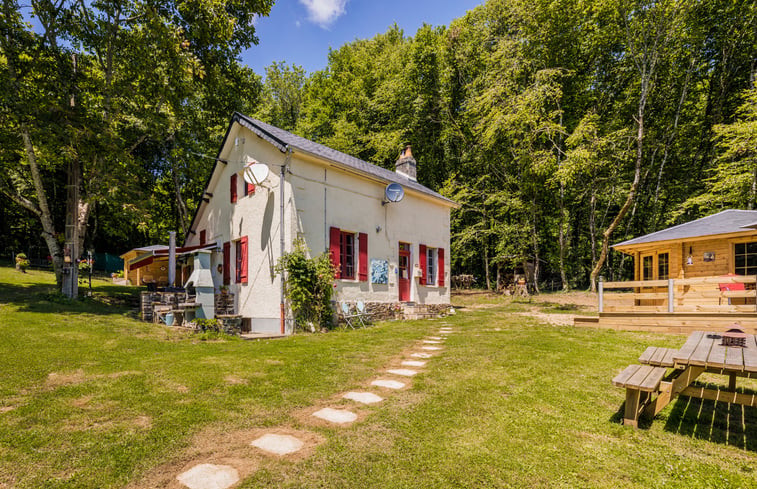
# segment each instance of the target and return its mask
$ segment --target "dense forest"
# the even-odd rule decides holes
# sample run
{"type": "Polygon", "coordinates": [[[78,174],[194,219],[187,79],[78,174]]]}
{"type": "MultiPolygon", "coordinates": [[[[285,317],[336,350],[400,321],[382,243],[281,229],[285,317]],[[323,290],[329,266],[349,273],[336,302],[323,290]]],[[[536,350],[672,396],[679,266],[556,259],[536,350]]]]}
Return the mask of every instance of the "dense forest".
{"type": "Polygon", "coordinates": [[[452,215],[452,273],[475,274],[480,285],[493,288],[506,273],[529,262],[540,283],[556,283],[563,288],[588,286],[600,275],[616,278],[629,276],[630,260],[608,250],[610,244],[728,208],[754,208],[757,198],[757,9],[753,1],[491,0],[444,27],[423,26],[411,37],[395,26],[372,38],[354,41],[330,52],[326,68],[312,73],[283,61],[267,68],[264,78],[239,64],[239,51],[254,42],[252,15],[269,11],[270,2],[225,1],[220,13],[208,3],[206,15],[184,10],[181,2],[157,2],[157,8],[130,2],[92,3],[87,17],[77,1],[66,14],[56,2],[33,1],[44,29],[31,29],[8,1],[1,15],[0,190],[7,198],[0,208],[0,254],[50,244],[65,223],[67,184],[76,170],[82,175],[80,204],[73,217],[82,227],[85,248],[121,252],[134,245],[166,241],[166,230],[185,231],[213,161],[231,111],[237,110],[361,158],[392,169],[402,143],[412,143],[420,181],[462,204],[452,215]],[[44,222],[43,201],[52,222],[44,222]]]}

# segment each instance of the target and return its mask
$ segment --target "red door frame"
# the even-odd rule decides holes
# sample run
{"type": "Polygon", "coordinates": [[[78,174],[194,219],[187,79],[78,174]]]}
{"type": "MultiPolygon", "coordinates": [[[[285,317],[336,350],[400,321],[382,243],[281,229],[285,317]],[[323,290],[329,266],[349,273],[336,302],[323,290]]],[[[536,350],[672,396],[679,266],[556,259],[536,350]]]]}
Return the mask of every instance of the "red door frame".
{"type": "Polygon", "coordinates": [[[405,245],[410,246],[406,243],[400,242],[398,246],[398,251],[399,255],[398,262],[398,278],[399,300],[401,302],[410,302],[410,283],[412,270],[410,256],[411,254],[409,250],[403,250],[401,246],[405,245]],[[402,265],[403,257],[406,258],[405,274],[406,278],[403,278],[402,265]]]}

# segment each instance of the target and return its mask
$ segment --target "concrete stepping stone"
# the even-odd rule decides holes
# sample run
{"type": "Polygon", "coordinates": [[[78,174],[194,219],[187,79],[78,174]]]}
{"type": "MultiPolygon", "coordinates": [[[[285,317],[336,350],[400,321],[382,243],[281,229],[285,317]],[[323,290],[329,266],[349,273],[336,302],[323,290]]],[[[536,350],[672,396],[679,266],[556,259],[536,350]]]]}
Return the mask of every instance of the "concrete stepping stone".
{"type": "Polygon", "coordinates": [[[441,341],[433,340],[423,340],[423,343],[426,344],[439,344],[443,343],[441,341]]]}
{"type": "Polygon", "coordinates": [[[383,400],[383,398],[375,394],[368,392],[348,392],[341,397],[365,404],[371,404],[379,402],[383,400]]]}
{"type": "Polygon", "coordinates": [[[442,348],[437,346],[423,346],[422,349],[431,351],[435,351],[442,350],[442,348]]]}
{"type": "Polygon", "coordinates": [[[414,376],[419,373],[417,372],[419,371],[408,369],[391,369],[387,370],[387,372],[392,374],[397,375],[408,377],[410,377],[414,376]]]}
{"type": "Polygon", "coordinates": [[[426,365],[427,361],[407,360],[400,363],[404,366],[418,367],[422,367],[426,365]]]}
{"type": "Polygon", "coordinates": [[[371,381],[371,385],[381,387],[392,389],[400,389],[405,387],[405,383],[393,380],[388,380],[380,379],[372,382],[371,381]]]}
{"type": "Polygon", "coordinates": [[[276,434],[266,434],[250,443],[252,445],[266,452],[272,453],[281,456],[297,452],[304,446],[304,442],[293,436],[276,434]]]}
{"type": "Polygon", "coordinates": [[[314,416],[327,421],[338,424],[345,424],[350,423],[356,420],[358,415],[350,411],[339,409],[325,408],[313,413],[312,416],[314,416]]]}
{"type": "Polygon", "coordinates": [[[191,489],[226,489],[239,482],[239,475],[236,469],[230,466],[222,465],[204,464],[200,464],[177,476],[177,480],[183,485],[191,489]]]}
{"type": "Polygon", "coordinates": [[[443,340],[446,338],[435,336],[430,336],[426,339],[431,340],[443,340]]]}
{"type": "Polygon", "coordinates": [[[424,353],[420,352],[422,353],[413,353],[409,356],[416,358],[431,358],[433,355],[429,353],[424,353]]]}

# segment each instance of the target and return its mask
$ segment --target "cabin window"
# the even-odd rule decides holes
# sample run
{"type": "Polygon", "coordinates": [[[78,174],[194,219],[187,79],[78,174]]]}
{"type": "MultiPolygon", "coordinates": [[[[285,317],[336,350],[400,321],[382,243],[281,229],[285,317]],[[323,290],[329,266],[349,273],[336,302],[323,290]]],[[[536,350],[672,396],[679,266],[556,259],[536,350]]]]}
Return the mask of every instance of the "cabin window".
{"type": "Polygon", "coordinates": [[[649,255],[642,258],[642,280],[653,280],[653,256],[649,255]]]}
{"type": "Polygon", "coordinates": [[[658,255],[658,280],[664,280],[669,278],[669,253],[662,253],[658,255]]]}
{"type": "Polygon", "coordinates": [[[734,245],[734,255],[735,273],[739,275],[757,275],[757,242],[751,242],[747,243],[738,243],[734,245]]]}

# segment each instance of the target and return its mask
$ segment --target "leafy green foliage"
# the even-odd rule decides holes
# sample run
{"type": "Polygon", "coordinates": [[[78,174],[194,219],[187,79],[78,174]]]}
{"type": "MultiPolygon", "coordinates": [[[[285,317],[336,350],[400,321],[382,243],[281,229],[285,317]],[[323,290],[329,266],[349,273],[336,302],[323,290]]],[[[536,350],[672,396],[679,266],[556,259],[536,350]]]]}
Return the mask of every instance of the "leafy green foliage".
{"type": "Polygon", "coordinates": [[[294,244],[293,250],[280,258],[276,265],[276,272],[285,274],[285,295],[293,313],[297,326],[304,330],[312,327],[329,328],[333,327],[333,312],[331,304],[335,271],[328,255],[324,253],[312,258],[308,258],[308,251],[304,241],[298,239],[294,244]]]}

